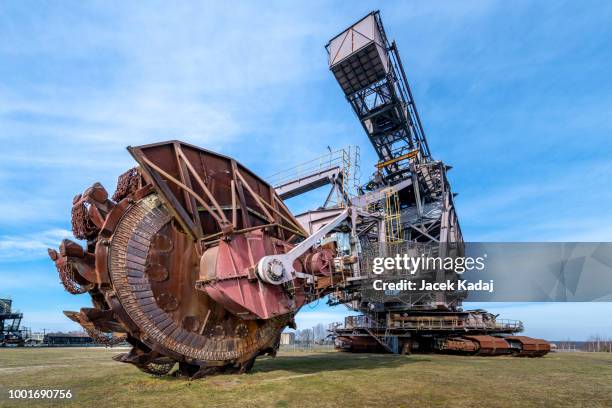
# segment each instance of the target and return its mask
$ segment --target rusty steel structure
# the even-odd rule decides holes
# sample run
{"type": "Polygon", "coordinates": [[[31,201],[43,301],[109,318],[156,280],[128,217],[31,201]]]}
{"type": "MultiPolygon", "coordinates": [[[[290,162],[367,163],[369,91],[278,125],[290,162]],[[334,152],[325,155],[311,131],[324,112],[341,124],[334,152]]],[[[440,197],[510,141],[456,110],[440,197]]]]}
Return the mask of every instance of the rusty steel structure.
{"type": "MultiPolygon", "coordinates": [[[[461,311],[460,304],[466,293],[419,293],[417,298],[396,297],[379,300],[366,289],[372,280],[368,258],[381,253],[409,252],[423,245],[455,255],[463,241],[444,164],[433,159],[394,43],[388,44],[379,14],[375,11],[329,42],[330,66],[369,137],[380,159],[375,176],[363,186],[354,184],[360,150],[341,151],[338,160],[326,160],[273,186],[233,159],[177,140],[127,148],[138,165],[120,176],[113,196],[98,182],[74,198],[72,206],[72,231],[83,244],[68,240],[62,241],[58,250],[48,249],[65,289],[72,294],[89,294],[93,305],[65,315],[82,326],[96,342],[110,345],[127,341],[133,349],[114,358],[154,375],[169,374],[177,364],[176,375],[196,378],[219,373],[242,373],[250,370],[259,354],[276,354],[284,327],[295,327],[294,317],[303,305],[329,295],[334,303],[345,304],[364,313],[334,328],[338,348],[354,351],[379,349],[390,352],[433,351],[492,355],[506,353],[532,356],[545,354],[546,342],[519,336],[499,337],[523,330],[520,322],[507,323],[483,311],[461,311]],[[332,188],[323,207],[294,216],[283,201],[326,185],[332,188]]],[[[446,271],[437,271],[441,278],[457,279],[446,271]]]]}
{"type": "Polygon", "coordinates": [[[111,344],[125,339],[134,347],[130,353],[117,356],[117,360],[134,364],[146,372],[164,375],[178,362],[180,374],[195,377],[221,372],[243,372],[249,369],[259,354],[276,352],[282,328],[293,325],[294,313],[303,305],[321,296],[333,284],[332,258],[335,254],[330,246],[313,247],[316,241],[306,233],[271,186],[234,160],[178,141],[128,148],[139,166],[120,176],[116,192],[111,197],[98,182],[73,200],[72,221],[75,236],[87,242],[85,249],[71,240],[63,240],[58,251],[48,250],[66,289],[73,294],[90,293],[94,306],[65,314],[81,325],[97,340],[111,344]]]}

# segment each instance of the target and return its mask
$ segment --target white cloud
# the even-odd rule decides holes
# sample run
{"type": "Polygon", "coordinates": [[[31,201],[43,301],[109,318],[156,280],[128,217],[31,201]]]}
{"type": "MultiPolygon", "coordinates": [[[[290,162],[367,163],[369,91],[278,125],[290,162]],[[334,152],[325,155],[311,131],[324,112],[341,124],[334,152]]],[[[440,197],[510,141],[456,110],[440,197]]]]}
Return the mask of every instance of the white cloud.
{"type": "Polygon", "coordinates": [[[43,7],[33,14],[15,4],[15,22],[0,29],[0,54],[10,59],[16,81],[0,80],[0,141],[5,148],[0,151],[0,189],[4,194],[0,207],[0,222],[14,225],[27,220],[31,223],[63,220],[71,197],[98,179],[112,191],[116,176],[134,164],[124,147],[163,140],[180,139],[221,152],[230,144],[252,139],[253,129],[262,128],[262,116],[275,115],[292,91],[287,88],[313,79],[311,73],[328,74],[312,62],[313,56],[324,67],[325,55],[321,44],[310,45],[314,35],[333,32],[327,20],[305,19],[304,14],[316,11],[308,6],[300,13],[301,5],[265,7],[253,4],[183,3],[179,5],[161,2],[151,7],[94,5],[73,8],[43,7]]]}
{"type": "Polygon", "coordinates": [[[48,332],[59,331],[78,331],[83,330],[81,326],[69,319],[59,310],[55,311],[29,310],[23,310],[24,316],[22,323],[22,327],[27,327],[36,332],[44,329],[48,332]]]}
{"type": "Polygon", "coordinates": [[[555,168],[545,172],[536,172],[527,180],[521,179],[499,180],[497,185],[486,190],[475,188],[457,199],[459,216],[463,226],[479,229],[465,236],[469,241],[606,241],[612,239],[611,231],[601,227],[612,221],[612,214],[605,202],[612,199],[612,193],[602,188],[601,183],[612,171],[612,165],[607,162],[578,162],[566,165],[562,175],[555,168]]]}
{"type": "MultiPolygon", "coordinates": [[[[0,261],[14,261],[24,259],[30,260],[40,258],[47,257],[47,248],[57,248],[61,240],[66,238],[75,239],[71,231],[60,229],[50,229],[37,233],[22,235],[0,236],[0,261]]],[[[3,280],[3,287],[7,284],[6,280],[3,280]]]]}

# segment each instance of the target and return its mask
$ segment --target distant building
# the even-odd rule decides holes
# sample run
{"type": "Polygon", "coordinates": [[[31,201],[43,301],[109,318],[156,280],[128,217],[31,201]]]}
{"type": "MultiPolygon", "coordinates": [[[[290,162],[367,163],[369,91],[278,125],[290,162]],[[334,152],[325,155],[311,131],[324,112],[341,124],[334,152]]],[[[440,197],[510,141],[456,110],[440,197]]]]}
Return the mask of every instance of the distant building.
{"type": "Polygon", "coordinates": [[[44,336],[43,343],[50,346],[79,346],[90,345],[94,343],[92,338],[83,332],[77,332],[63,333],[60,332],[56,333],[49,333],[44,336]]]}
{"type": "Polygon", "coordinates": [[[285,333],[281,333],[280,344],[283,345],[293,345],[295,342],[295,333],[293,332],[283,332],[285,333]]]}
{"type": "Polygon", "coordinates": [[[44,338],[44,332],[32,332],[31,328],[26,327],[22,326],[20,330],[22,337],[25,346],[34,346],[38,345],[42,343],[44,338]]]}

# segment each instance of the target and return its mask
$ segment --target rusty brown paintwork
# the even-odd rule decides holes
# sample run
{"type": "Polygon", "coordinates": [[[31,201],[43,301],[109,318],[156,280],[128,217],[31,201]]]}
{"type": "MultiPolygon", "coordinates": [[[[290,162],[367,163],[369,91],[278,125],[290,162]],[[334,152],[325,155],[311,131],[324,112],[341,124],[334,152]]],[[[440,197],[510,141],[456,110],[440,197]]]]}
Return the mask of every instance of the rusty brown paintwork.
{"type": "MultiPolygon", "coordinates": [[[[173,141],[131,148],[130,152],[140,165],[119,177],[117,190],[112,199],[98,182],[73,201],[73,230],[76,237],[87,241],[86,249],[69,240],[62,241],[59,251],[49,250],[67,290],[73,294],[90,293],[94,306],[77,312],[65,312],[67,316],[84,327],[96,340],[110,344],[126,339],[133,347],[131,352],[117,357],[118,361],[133,363],[147,373],[164,374],[179,362],[179,374],[196,377],[224,371],[244,372],[250,368],[259,354],[276,352],[281,331],[288,325],[293,325],[293,315],[303,304],[324,293],[332,285],[319,282],[314,292],[302,281],[296,279],[290,292],[279,286],[263,285],[253,274],[254,265],[263,255],[288,251],[297,238],[308,235],[268,184],[232,159],[180,142],[173,141]],[[245,291],[258,295],[259,303],[238,306],[232,296],[245,291]],[[259,316],[283,304],[288,305],[272,315],[259,316]],[[217,264],[230,266],[218,270],[217,264]]],[[[330,278],[330,261],[334,254],[327,248],[319,252],[309,252],[295,268],[330,278]]]]}

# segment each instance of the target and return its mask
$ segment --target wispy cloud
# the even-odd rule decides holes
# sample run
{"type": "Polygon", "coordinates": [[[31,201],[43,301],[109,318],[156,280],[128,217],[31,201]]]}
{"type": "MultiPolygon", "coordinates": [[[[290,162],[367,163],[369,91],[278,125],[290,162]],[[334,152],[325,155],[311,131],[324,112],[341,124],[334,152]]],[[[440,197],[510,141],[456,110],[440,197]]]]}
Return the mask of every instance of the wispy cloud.
{"type": "MultiPolygon", "coordinates": [[[[47,257],[47,248],[57,248],[61,240],[65,238],[69,238],[74,239],[71,231],[60,229],[51,229],[36,233],[21,235],[10,235],[0,236],[0,261],[9,261],[30,260],[47,257]]],[[[3,286],[7,283],[3,278],[3,286]]]]}
{"type": "Polygon", "coordinates": [[[81,331],[82,327],[68,318],[60,311],[53,310],[53,311],[45,310],[47,311],[39,310],[24,310],[23,326],[30,328],[36,332],[46,330],[46,332],[59,331],[81,331]]]}
{"type": "Polygon", "coordinates": [[[605,203],[612,199],[612,191],[601,187],[601,181],[612,174],[612,164],[608,162],[590,160],[567,164],[561,174],[554,169],[540,170],[527,179],[500,179],[496,185],[480,191],[474,187],[470,189],[467,197],[461,196],[457,199],[462,222],[474,230],[466,239],[476,241],[604,241],[612,239],[610,231],[602,226],[612,221],[612,214],[605,203]]]}
{"type": "MultiPolygon", "coordinates": [[[[362,147],[362,174],[370,175],[375,158],[370,144],[329,71],[323,44],[338,31],[379,5],[368,2],[333,3],[321,2],[282,3],[182,2],[45,4],[22,1],[0,4],[0,183],[0,262],[44,258],[47,246],[56,246],[68,227],[72,197],[98,180],[112,192],[118,175],[134,164],[124,146],[176,138],[234,156],[264,176],[343,145],[356,144],[362,147]]],[[[605,181],[609,178],[611,93],[609,4],[590,8],[576,2],[514,3],[475,0],[467,2],[385,2],[381,11],[390,37],[396,38],[435,158],[443,159],[456,167],[449,175],[456,192],[461,223],[467,240],[587,240],[610,239],[607,226],[612,222],[611,192],[605,181]]],[[[316,320],[340,320],[334,315],[316,315],[303,308],[306,327],[316,320]]],[[[21,278],[7,279],[16,291],[21,278]]]]}
{"type": "MultiPolygon", "coordinates": [[[[327,21],[303,19],[298,6],[261,7],[252,3],[236,7],[212,3],[183,3],[170,7],[161,1],[157,7],[92,5],[72,8],[38,5],[34,14],[27,5],[17,4],[2,6],[14,17],[0,28],[0,55],[11,61],[8,74],[0,78],[0,141],[5,148],[0,150],[0,188],[4,194],[0,210],[0,220],[12,225],[26,219],[35,223],[61,219],[72,196],[96,180],[103,181],[111,191],[116,176],[133,164],[124,146],[177,138],[219,151],[231,148],[241,151],[246,139],[253,145],[268,144],[263,128],[272,130],[275,115],[299,84],[327,74],[311,62],[313,56],[325,65],[322,44],[310,45],[313,37],[332,32],[327,21]]],[[[299,123],[309,123],[313,135],[318,133],[316,124],[304,117],[299,123]]],[[[295,127],[284,129],[288,135],[297,136],[295,127]]]]}

